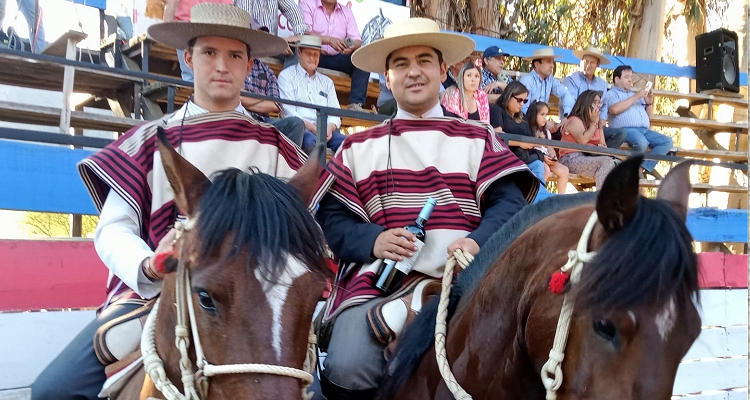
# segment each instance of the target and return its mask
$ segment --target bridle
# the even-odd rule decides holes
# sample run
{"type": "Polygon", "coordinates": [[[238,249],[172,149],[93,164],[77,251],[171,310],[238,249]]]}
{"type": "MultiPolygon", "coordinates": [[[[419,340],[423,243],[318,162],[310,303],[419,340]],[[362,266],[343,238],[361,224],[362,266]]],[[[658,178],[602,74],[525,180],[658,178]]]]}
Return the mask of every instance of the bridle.
{"type": "MultiPolygon", "coordinates": [[[[190,274],[185,264],[185,250],[181,248],[178,260],[176,286],[176,297],[177,319],[175,330],[175,344],[181,355],[179,363],[184,394],[166,377],[163,360],[158,355],[155,344],[156,317],[160,299],[157,300],[145,323],[141,341],[141,348],[145,370],[158,390],[169,400],[201,400],[207,398],[210,377],[225,374],[246,374],[250,373],[279,375],[298,379],[304,383],[302,390],[302,399],[312,396],[305,391],[313,381],[312,373],[316,364],[316,337],[311,326],[307,356],[302,370],[296,368],[256,363],[217,365],[210,364],[204,354],[197,328],[193,300],[191,294],[190,274]],[[197,371],[193,372],[193,368],[188,352],[190,344],[190,333],[191,331],[195,351],[197,371]],[[188,320],[191,325],[188,330],[188,320]]],[[[177,240],[186,232],[194,228],[196,219],[192,218],[183,223],[177,222],[177,240]]]]}

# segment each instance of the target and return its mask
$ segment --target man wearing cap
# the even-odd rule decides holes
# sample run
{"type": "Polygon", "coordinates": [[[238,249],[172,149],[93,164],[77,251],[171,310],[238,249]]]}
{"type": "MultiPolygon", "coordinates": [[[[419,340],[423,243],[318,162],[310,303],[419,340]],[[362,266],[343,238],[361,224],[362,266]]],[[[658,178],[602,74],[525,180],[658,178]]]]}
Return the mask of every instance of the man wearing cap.
{"type": "MultiPolygon", "coordinates": [[[[587,90],[592,90],[599,91],[603,93],[607,92],[607,82],[594,74],[600,65],[606,65],[610,63],[609,59],[597,48],[593,46],[589,46],[584,50],[578,50],[573,52],[581,61],[581,70],[573,73],[564,79],[563,83],[576,101],[580,94],[587,90]]],[[[600,119],[599,125],[603,130],[607,147],[616,149],[620,147],[627,137],[626,132],[622,129],[605,126],[606,121],[606,117],[600,119]]]]}
{"type": "Polygon", "coordinates": [[[483,52],[482,61],[482,79],[480,86],[488,95],[489,103],[494,104],[498,99],[502,91],[512,81],[511,78],[504,74],[503,70],[505,57],[510,56],[510,54],[504,52],[497,46],[490,46],[483,52]]]}
{"type": "Polygon", "coordinates": [[[434,21],[423,18],[412,18],[387,26],[383,38],[357,50],[352,57],[354,64],[366,71],[384,74],[397,103],[395,116],[382,124],[347,137],[324,173],[314,200],[320,200],[316,215],[331,249],[341,259],[338,277],[323,314],[321,343],[328,351],[321,377],[322,393],[329,399],[372,399],[384,373],[384,348],[397,337],[409,317],[409,309],[418,310],[415,301],[428,293],[441,275],[448,255],[459,249],[474,255],[494,232],[536,195],[539,184],[523,163],[515,157],[486,124],[449,117],[439,103],[439,89],[448,66],[465,58],[475,46],[474,42],[465,36],[442,32],[434,21]],[[375,287],[378,271],[385,259],[400,261],[413,256],[417,249],[415,236],[402,227],[413,223],[429,196],[438,201],[426,226],[426,239],[404,283],[388,296],[375,287]]]}
{"type": "MultiPolygon", "coordinates": [[[[555,54],[553,48],[542,48],[534,51],[532,56],[522,58],[531,62],[532,70],[526,75],[520,78],[520,82],[524,84],[529,91],[528,100],[522,107],[522,112],[526,113],[530,104],[535,101],[539,101],[549,103],[550,94],[554,94],[560,100],[562,105],[561,110],[563,119],[570,113],[575,103],[575,99],[570,93],[564,85],[553,76],[555,65],[555,59],[563,56],[555,54]]],[[[558,128],[548,126],[551,132],[555,132],[558,128]]]]}
{"type": "MultiPolygon", "coordinates": [[[[321,38],[317,36],[303,35],[298,45],[299,63],[281,71],[278,78],[281,98],[296,101],[334,108],[340,107],[333,81],[329,77],[317,72],[321,51],[321,38]]],[[[317,139],[317,112],[313,109],[285,104],[281,104],[285,117],[295,116],[303,120],[305,127],[305,131],[301,148],[310,155],[315,146],[317,139]]],[[[335,152],[344,140],[344,135],[340,133],[341,118],[336,116],[328,116],[326,136],[327,146],[335,152]]]]}
{"type": "Polygon", "coordinates": [[[82,160],[77,167],[100,213],[94,243],[98,254],[110,271],[107,287],[107,299],[97,315],[45,369],[32,385],[31,399],[97,399],[105,379],[104,365],[93,348],[94,333],[103,325],[144,305],[145,301],[160,295],[163,276],[153,267],[155,254],[170,251],[175,237],[174,223],[178,213],[156,146],[157,131],[163,129],[167,137],[179,152],[206,175],[230,167],[242,168],[257,167],[259,171],[283,178],[291,178],[306,158],[295,145],[271,126],[253,120],[240,103],[240,93],[254,57],[262,57],[281,53],[287,46],[283,39],[250,28],[250,15],[230,4],[203,3],[191,8],[191,24],[176,22],[151,25],[148,32],[154,39],[172,47],[186,49],[185,60],[195,73],[195,89],[193,97],[174,113],[132,129],[99,152],[82,160]]]}

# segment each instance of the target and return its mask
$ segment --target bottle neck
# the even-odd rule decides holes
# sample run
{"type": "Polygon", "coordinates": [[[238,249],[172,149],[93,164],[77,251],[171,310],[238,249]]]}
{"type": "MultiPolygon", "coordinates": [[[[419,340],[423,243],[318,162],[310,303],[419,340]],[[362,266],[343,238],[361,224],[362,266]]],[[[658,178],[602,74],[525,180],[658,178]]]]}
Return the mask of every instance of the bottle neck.
{"type": "Polygon", "coordinates": [[[415,222],[416,226],[421,227],[419,228],[424,228],[425,225],[427,221],[427,219],[420,217],[418,217],[415,222]]]}

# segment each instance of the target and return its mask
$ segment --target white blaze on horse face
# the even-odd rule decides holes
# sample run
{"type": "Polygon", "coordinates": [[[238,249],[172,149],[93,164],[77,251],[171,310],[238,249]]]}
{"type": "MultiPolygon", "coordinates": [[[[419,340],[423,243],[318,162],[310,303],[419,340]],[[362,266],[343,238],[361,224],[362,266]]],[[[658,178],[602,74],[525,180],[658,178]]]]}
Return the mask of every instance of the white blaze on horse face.
{"type": "Polygon", "coordinates": [[[674,327],[675,323],[676,316],[675,309],[675,303],[672,297],[668,302],[666,302],[663,309],[656,315],[655,319],[655,323],[657,327],[659,333],[662,339],[662,341],[666,341],[668,335],[674,327]]]}
{"type": "Polygon", "coordinates": [[[289,255],[286,269],[282,273],[277,282],[270,282],[263,277],[258,268],[255,269],[254,274],[260,283],[272,311],[272,345],[275,351],[277,358],[277,362],[281,357],[281,331],[282,333],[281,319],[282,313],[289,289],[295,279],[309,272],[308,268],[302,264],[299,260],[289,255]]]}

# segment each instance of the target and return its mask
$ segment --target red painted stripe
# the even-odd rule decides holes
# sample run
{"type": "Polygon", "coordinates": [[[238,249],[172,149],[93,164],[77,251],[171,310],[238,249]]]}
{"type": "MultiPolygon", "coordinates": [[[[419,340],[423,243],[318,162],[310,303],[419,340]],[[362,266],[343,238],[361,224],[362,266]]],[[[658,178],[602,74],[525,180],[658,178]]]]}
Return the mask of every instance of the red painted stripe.
{"type": "Polygon", "coordinates": [[[0,240],[0,306],[0,311],[18,311],[48,309],[97,307],[105,300],[105,288],[108,271],[97,256],[92,240],[0,240]]]}
{"type": "Polygon", "coordinates": [[[699,271],[699,282],[701,288],[748,288],[748,255],[736,255],[712,252],[698,253],[699,271]]]}

